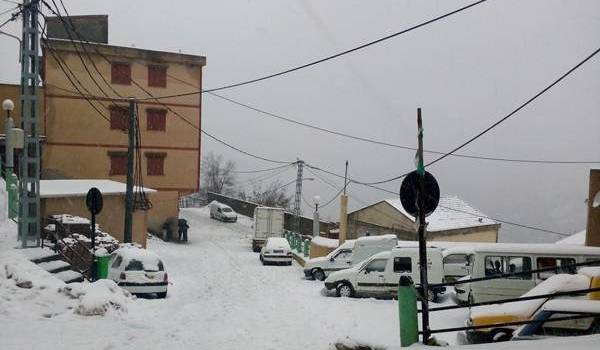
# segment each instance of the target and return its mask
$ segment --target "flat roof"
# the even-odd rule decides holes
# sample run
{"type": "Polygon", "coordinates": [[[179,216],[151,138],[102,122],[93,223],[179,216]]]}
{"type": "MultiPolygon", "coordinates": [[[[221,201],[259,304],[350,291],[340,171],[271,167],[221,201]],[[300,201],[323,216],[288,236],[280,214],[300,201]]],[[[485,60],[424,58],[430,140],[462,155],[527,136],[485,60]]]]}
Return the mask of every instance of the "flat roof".
{"type": "MultiPolygon", "coordinates": [[[[88,191],[93,187],[98,188],[103,195],[120,195],[126,193],[126,183],[103,179],[79,179],[77,180],[40,180],[40,198],[51,198],[74,197],[82,197],[86,196],[88,191]]],[[[156,190],[144,187],[143,188],[143,192],[150,193],[156,192],[156,190]]]]}

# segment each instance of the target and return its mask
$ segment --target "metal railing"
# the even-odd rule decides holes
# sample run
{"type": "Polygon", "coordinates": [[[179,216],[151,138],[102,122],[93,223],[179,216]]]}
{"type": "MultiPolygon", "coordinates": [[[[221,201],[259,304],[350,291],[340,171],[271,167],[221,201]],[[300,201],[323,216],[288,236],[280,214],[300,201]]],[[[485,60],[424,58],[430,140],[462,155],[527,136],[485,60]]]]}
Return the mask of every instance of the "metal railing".
{"type": "MultiPolygon", "coordinates": [[[[82,241],[76,239],[70,231],[69,227],[59,222],[52,222],[55,226],[55,230],[51,230],[43,229],[44,233],[51,235],[54,241],[53,250],[59,254],[76,270],[82,274],[88,281],[91,281],[91,272],[90,270],[93,259],[93,255],[82,241]],[[75,244],[85,248],[80,250],[87,252],[87,258],[83,256],[69,243],[65,241],[63,237],[58,232],[59,227],[63,229],[63,230],[70,239],[75,240],[75,244]],[[58,247],[58,242],[62,243],[61,246],[71,254],[68,254],[58,247]],[[83,269],[78,266],[83,266],[88,267],[83,269]]],[[[42,240],[42,247],[44,246],[43,239],[42,240]]]]}

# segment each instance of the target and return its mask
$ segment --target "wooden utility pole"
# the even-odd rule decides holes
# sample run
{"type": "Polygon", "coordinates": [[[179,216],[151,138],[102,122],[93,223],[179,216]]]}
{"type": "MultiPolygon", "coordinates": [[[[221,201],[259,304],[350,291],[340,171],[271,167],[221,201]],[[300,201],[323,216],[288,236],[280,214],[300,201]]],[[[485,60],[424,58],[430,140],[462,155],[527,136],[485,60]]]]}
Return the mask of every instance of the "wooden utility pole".
{"type": "Polygon", "coordinates": [[[590,169],[589,184],[588,209],[586,233],[585,246],[593,246],[600,247],[600,208],[597,197],[600,196],[600,169],[590,169]]]}
{"type": "Polygon", "coordinates": [[[134,181],[133,175],[134,171],[134,162],[135,140],[136,127],[135,118],[135,100],[132,98],[129,99],[128,130],[128,141],[127,164],[126,200],[125,207],[124,230],[124,243],[132,243],[132,220],[134,197],[133,191],[134,181]]]}
{"type": "Polygon", "coordinates": [[[430,336],[429,317],[428,292],[427,258],[425,230],[426,226],[425,218],[426,214],[424,209],[425,207],[425,173],[423,157],[423,132],[421,111],[418,107],[417,113],[418,135],[417,172],[419,175],[419,180],[417,196],[417,204],[418,212],[417,216],[418,224],[419,253],[420,275],[420,281],[423,293],[421,306],[422,312],[422,324],[423,344],[427,344],[430,336]]]}

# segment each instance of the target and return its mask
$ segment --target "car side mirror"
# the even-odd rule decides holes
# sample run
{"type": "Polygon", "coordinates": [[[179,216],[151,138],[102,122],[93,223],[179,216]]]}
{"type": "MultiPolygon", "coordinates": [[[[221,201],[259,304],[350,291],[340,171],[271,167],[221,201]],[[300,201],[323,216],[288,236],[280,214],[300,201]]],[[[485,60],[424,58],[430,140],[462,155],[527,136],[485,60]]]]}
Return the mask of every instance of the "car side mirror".
{"type": "Polygon", "coordinates": [[[332,257],[328,260],[331,262],[334,262],[335,260],[336,259],[332,257]]]}
{"type": "Polygon", "coordinates": [[[369,274],[371,272],[367,269],[365,269],[364,272],[365,274],[369,274]]]}

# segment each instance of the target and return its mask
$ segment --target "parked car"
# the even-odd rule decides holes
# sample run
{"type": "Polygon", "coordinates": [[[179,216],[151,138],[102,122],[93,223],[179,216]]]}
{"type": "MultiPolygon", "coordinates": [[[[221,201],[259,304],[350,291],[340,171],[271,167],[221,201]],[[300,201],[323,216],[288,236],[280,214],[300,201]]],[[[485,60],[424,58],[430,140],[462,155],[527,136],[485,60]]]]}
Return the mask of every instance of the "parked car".
{"type": "Polygon", "coordinates": [[[114,281],[121,287],[127,290],[133,294],[149,294],[156,293],[157,297],[161,298],[165,298],[167,294],[168,280],[168,276],[163,262],[154,252],[131,245],[123,245],[111,254],[108,271],[108,278],[114,281]]]}
{"type": "MultiPolygon", "coordinates": [[[[553,244],[520,244],[494,243],[492,244],[481,244],[474,246],[470,269],[470,277],[477,278],[515,272],[525,272],[531,270],[554,267],[559,268],[561,273],[576,274],[576,268],[567,265],[600,260],[600,248],[596,247],[573,246],[553,244]],[[566,267],[560,269],[561,265],[566,267]]],[[[455,286],[456,298],[461,303],[485,302],[518,297],[556,273],[552,271],[530,274],[522,274],[504,278],[492,279],[483,282],[459,284],[455,286]]]]}
{"type": "Polygon", "coordinates": [[[276,264],[283,264],[292,265],[292,254],[290,246],[288,242],[285,238],[279,237],[269,237],[260,251],[260,260],[264,266],[271,263],[276,264]]]}
{"type": "MultiPolygon", "coordinates": [[[[391,250],[378,253],[351,268],[332,273],[325,281],[325,287],[329,290],[335,290],[337,296],[350,297],[361,295],[379,297],[392,297],[396,295],[399,281],[401,275],[409,275],[416,284],[420,284],[420,279],[418,263],[419,259],[418,247],[396,247],[391,250]]],[[[440,248],[427,247],[428,277],[429,283],[442,283],[443,278],[442,254],[440,248]]],[[[445,292],[445,286],[429,290],[428,297],[432,301],[436,300],[439,294],[445,292]]]]}
{"type": "Polygon", "coordinates": [[[284,225],[284,211],[282,208],[264,207],[256,207],[254,211],[254,224],[253,222],[254,233],[252,241],[252,248],[254,252],[259,252],[268,238],[273,237],[280,237],[283,235],[284,225]]]}
{"type": "MultiPolygon", "coordinates": [[[[489,328],[472,329],[458,333],[458,341],[462,344],[470,344],[496,342],[510,340],[514,331],[520,326],[511,326],[501,325],[504,323],[517,322],[530,320],[542,306],[546,304],[552,298],[540,298],[509,303],[475,307],[471,309],[469,318],[466,322],[467,326],[489,326],[489,328]]],[[[580,273],[575,275],[565,274],[554,275],[523,295],[525,297],[594,288],[600,287],[600,267],[581,269],[580,273]]],[[[596,292],[585,295],[565,297],[555,300],[576,299],[600,300],[600,295],[596,292]]]]}
{"type": "Polygon", "coordinates": [[[528,324],[521,327],[515,331],[512,340],[536,340],[551,337],[576,336],[600,334],[600,300],[576,300],[558,299],[547,301],[536,313],[532,319],[540,322],[528,324]],[[564,318],[575,317],[572,319],[564,319],[564,318]],[[563,320],[555,320],[563,317],[563,320]]]}
{"type": "Polygon", "coordinates": [[[210,217],[224,222],[237,222],[237,214],[231,207],[216,201],[210,202],[210,217]]]}

